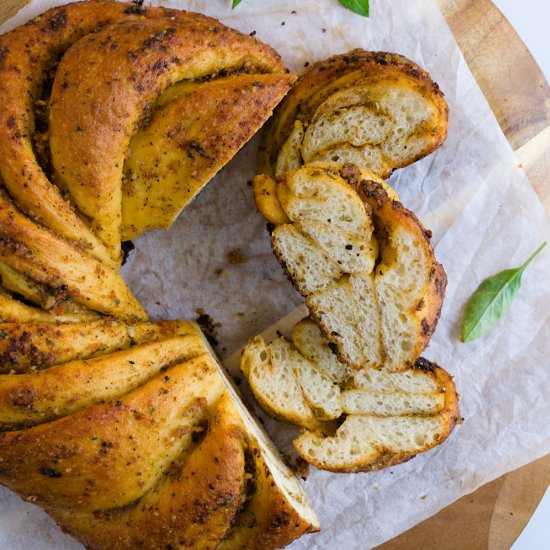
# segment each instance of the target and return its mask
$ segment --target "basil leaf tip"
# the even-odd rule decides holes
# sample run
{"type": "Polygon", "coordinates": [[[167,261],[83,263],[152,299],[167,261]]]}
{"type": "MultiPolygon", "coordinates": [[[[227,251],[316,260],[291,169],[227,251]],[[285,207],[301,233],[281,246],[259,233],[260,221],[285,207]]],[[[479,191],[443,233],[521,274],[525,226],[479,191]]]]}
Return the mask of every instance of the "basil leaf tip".
{"type": "MultiPolygon", "coordinates": [[[[369,0],[339,0],[340,4],[353,12],[360,15],[367,17],[369,16],[369,0]]],[[[232,10],[240,4],[242,0],[232,0],[232,10]]]]}
{"type": "Polygon", "coordinates": [[[340,4],[353,12],[363,16],[368,17],[369,15],[369,0],[339,0],[340,4]]]}
{"type": "Polygon", "coordinates": [[[524,271],[534,258],[540,253],[547,243],[545,241],[521,266],[503,271],[483,281],[471,297],[468,303],[462,329],[462,341],[467,342],[477,339],[486,333],[506,315],[521,285],[521,278],[524,271]]]}

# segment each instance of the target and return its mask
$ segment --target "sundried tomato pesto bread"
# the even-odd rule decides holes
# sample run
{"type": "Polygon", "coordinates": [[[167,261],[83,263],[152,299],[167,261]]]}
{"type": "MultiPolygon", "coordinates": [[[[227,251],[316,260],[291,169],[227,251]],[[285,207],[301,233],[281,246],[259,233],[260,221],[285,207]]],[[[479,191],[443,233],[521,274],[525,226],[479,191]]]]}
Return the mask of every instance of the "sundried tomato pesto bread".
{"type": "Polygon", "coordinates": [[[272,549],[283,547],[295,538],[320,527],[301,487],[255,420],[251,417],[214,356],[196,324],[176,321],[130,325],[116,319],[64,324],[29,322],[23,318],[18,322],[1,323],[0,410],[0,482],[28,500],[43,507],[65,531],[93,549],[177,548],[272,549]]]}
{"type": "Polygon", "coordinates": [[[201,14],[163,8],[143,7],[111,0],[93,0],[54,8],[0,38],[0,177],[5,189],[0,195],[0,267],[4,287],[58,316],[76,306],[129,321],[146,320],[146,314],[118,273],[121,257],[121,241],[152,227],[169,227],[183,207],[262,125],[293,82],[273,48],[201,14]]]}
{"type": "Polygon", "coordinates": [[[386,179],[394,169],[406,166],[437,149],[446,138],[448,125],[448,107],[438,86],[422,68],[401,55],[383,52],[369,52],[358,49],[342,55],[337,55],[315,64],[301,76],[269,122],[265,131],[259,165],[259,173],[278,175],[298,168],[303,164],[320,161],[344,163],[349,162],[368,169],[386,179]]]}
{"type": "Polygon", "coordinates": [[[396,195],[373,174],[350,165],[312,163],[273,179],[268,176],[257,176],[253,183],[258,208],[272,225],[271,240],[273,250],[292,282],[305,298],[311,317],[315,320],[343,363],[355,369],[370,367],[394,371],[405,370],[413,365],[428,343],[437,323],[442,306],[446,282],[445,272],[436,259],[429,241],[430,235],[413,214],[391,197],[396,195]]]}
{"type": "Polygon", "coordinates": [[[338,361],[315,323],[307,318],[297,324],[292,331],[292,343],[281,337],[267,344],[261,337],[254,338],[245,347],[241,360],[241,369],[261,407],[275,417],[303,427],[302,434],[294,440],[294,445],[303,459],[319,468],[339,472],[372,471],[398,464],[443,442],[452,431],[458,419],[458,397],[452,378],[445,370],[421,358],[407,371],[395,373],[366,367],[360,370],[349,369],[338,361]]]}

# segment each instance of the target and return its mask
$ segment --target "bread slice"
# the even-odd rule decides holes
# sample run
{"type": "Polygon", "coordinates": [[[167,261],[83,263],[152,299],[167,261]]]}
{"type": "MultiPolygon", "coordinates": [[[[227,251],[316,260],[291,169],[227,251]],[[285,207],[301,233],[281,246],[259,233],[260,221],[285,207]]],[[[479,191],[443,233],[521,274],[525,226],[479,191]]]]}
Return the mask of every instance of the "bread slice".
{"type": "Polygon", "coordinates": [[[312,321],[306,318],[296,324],[293,329],[291,335],[292,340],[295,346],[302,356],[315,364],[321,370],[333,380],[338,383],[342,383],[351,377],[354,372],[339,360],[331,349],[327,340],[323,338],[318,326],[312,321]]]}
{"type": "Polygon", "coordinates": [[[241,369],[261,406],[273,416],[313,430],[328,430],[322,421],[339,417],[341,413],[340,390],[325,373],[317,369],[288,342],[283,338],[276,339],[268,347],[261,337],[256,337],[246,346],[241,359],[241,369]]]}
{"type": "Polygon", "coordinates": [[[313,163],[273,180],[263,175],[254,181],[258,207],[273,225],[271,236],[273,250],[292,282],[305,298],[312,318],[318,323],[327,339],[335,348],[340,359],[351,368],[359,369],[366,366],[394,371],[405,370],[412,366],[428,343],[436,325],[442,305],[446,281],[444,270],[437,261],[429,241],[430,235],[415,216],[397,201],[395,193],[375,175],[351,165],[313,163]]]}
{"type": "Polygon", "coordinates": [[[444,269],[436,260],[434,251],[430,243],[431,232],[425,229],[416,216],[401,204],[389,198],[385,188],[378,183],[362,181],[355,186],[359,195],[372,209],[374,223],[378,230],[378,236],[381,253],[375,272],[375,292],[380,305],[382,342],[385,352],[385,365],[389,370],[398,371],[403,364],[412,365],[421,352],[426,348],[438,322],[443,302],[447,279],[444,269]]]}
{"type": "Polygon", "coordinates": [[[319,468],[339,472],[351,472],[375,470],[402,462],[421,452],[427,451],[447,438],[458,419],[458,396],[451,376],[441,368],[421,358],[407,371],[395,373],[368,368],[349,372],[347,377],[337,370],[341,380],[334,381],[334,358],[318,327],[310,320],[301,320],[292,332],[294,344],[300,353],[295,352],[292,344],[280,338],[266,345],[261,337],[257,337],[246,346],[242,356],[242,370],[257,400],[267,412],[304,428],[303,432],[293,443],[303,459],[319,468]],[[271,352],[283,346],[288,350],[286,369],[295,372],[294,385],[295,391],[292,395],[267,374],[276,367],[271,352]],[[323,429],[310,423],[311,415],[319,414],[318,404],[304,396],[315,395],[324,405],[321,411],[327,419],[329,410],[336,423],[323,429]],[[263,353],[263,364],[255,364],[260,356],[255,352],[260,341],[263,353]],[[310,376],[313,369],[327,374],[324,378],[310,376]],[[301,418],[297,410],[309,407],[301,418]],[[294,394],[296,402],[290,402],[294,394]]]}
{"type": "Polygon", "coordinates": [[[448,124],[448,107],[438,86],[423,69],[403,56],[382,52],[369,52],[357,49],[342,55],[337,55],[314,65],[300,77],[294,87],[279,107],[266,129],[258,172],[270,175],[279,175],[298,168],[299,163],[304,164],[317,161],[344,163],[349,162],[368,169],[386,179],[394,169],[406,166],[437,149],[445,141],[448,124]]]}
{"type": "Polygon", "coordinates": [[[294,441],[294,445],[302,458],[319,469],[347,473],[374,471],[393,466],[409,460],[419,453],[425,452],[439,444],[448,436],[456,420],[448,415],[441,414],[433,416],[410,416],[380,417],[372,415],[348,415],[334,436],[328,438],[312,432],[305,432],[294,441]]]}

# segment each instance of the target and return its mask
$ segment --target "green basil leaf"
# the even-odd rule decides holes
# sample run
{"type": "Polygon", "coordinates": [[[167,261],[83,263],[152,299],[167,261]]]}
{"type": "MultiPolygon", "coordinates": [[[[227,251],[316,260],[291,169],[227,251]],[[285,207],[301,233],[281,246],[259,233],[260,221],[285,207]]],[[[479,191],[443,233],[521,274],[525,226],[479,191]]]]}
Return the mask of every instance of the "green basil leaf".
{"type": "Polygon", "coordinates": [[[233,9],[239,5],[242,0],[232,0],[232,9],[233,9]]]}
{"type": "Polygon", "coordinates": [[[355,13],[368,17],[369,15],[369,0],[339,0],[340,4],[355,13]]]}
{"type": "Polygon", "coordinates": [[[517,268],[505,270],[483,281],[471,297],[468,303],[462,329],[462,338],[463,342],[475,340],[487,332],[506,315],[521,285],[521,278],[525,269],[547,244],[545,241],[527,260],[524,264],[517,268]]]}

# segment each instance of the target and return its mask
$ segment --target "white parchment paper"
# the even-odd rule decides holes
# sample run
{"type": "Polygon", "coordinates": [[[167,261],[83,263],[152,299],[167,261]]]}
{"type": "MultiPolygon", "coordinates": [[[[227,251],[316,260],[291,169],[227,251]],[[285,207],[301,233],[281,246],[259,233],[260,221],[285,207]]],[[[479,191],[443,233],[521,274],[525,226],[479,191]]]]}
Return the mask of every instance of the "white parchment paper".
{"type": "MultiPolygon", "coordinates": [[[[459,343],[459,327],[465,303],[482,279],[506,268],[521,264],[542,241],[550,239],[550,224],[538,199],[518,164],[488,105],[462,57],[457,45],[434,0],[371,0],[371,16],[368,20],[343,9],[337,1],[245,0],[232,12],[229,0],[162,1],[164,5],[205,12],[247,33],[255,30],[258,37],[276,47],[291,70],[302,72],[305,64],[358,47],[402,53],[425,67],[444,90],[452,112],[448,142],[435,154],[395,174],[391,179],[403,200],[432,230],[437,257],[444,265],[450,280],[440,324],[425,355],[453,373],[461,396],[461,411],[465,421],[444,445],[395,468],[374,474],[339,475],[313,470],[304,485],[322,522],[322,531],[293,543],[292,549],[366,549],[391,538],[492,479],[550,452],[550,285],[550,249],[545,250],[524,275],[524,283],[508,317],[486,336],[471,344],[459,343]]],[[[218,323],[219,353],[222,358],[293,309],[301,300],[284,276],[270,249],[263,219],[256,211],[248,181],[253,177],[258,143],[257,137],[212,181],[169,231],[153,231],[135,240],[136,248],[122,273],[153,318],[196,318],[196,308],[203,308],[218,323]],[[228,264],[227,253],[238,248],[249,260],[243,264],[228,264]]],[[[40,509],[0,487],[0,548],[4,550],[82,548],[79,544],[63,534],[40,509]]],[[[34,0],[0,30],[5,31],[61,1],[34,0]]],[[[279,443],[288,443],[289,427],[272,421],[266,425],[279,443]]]]}

